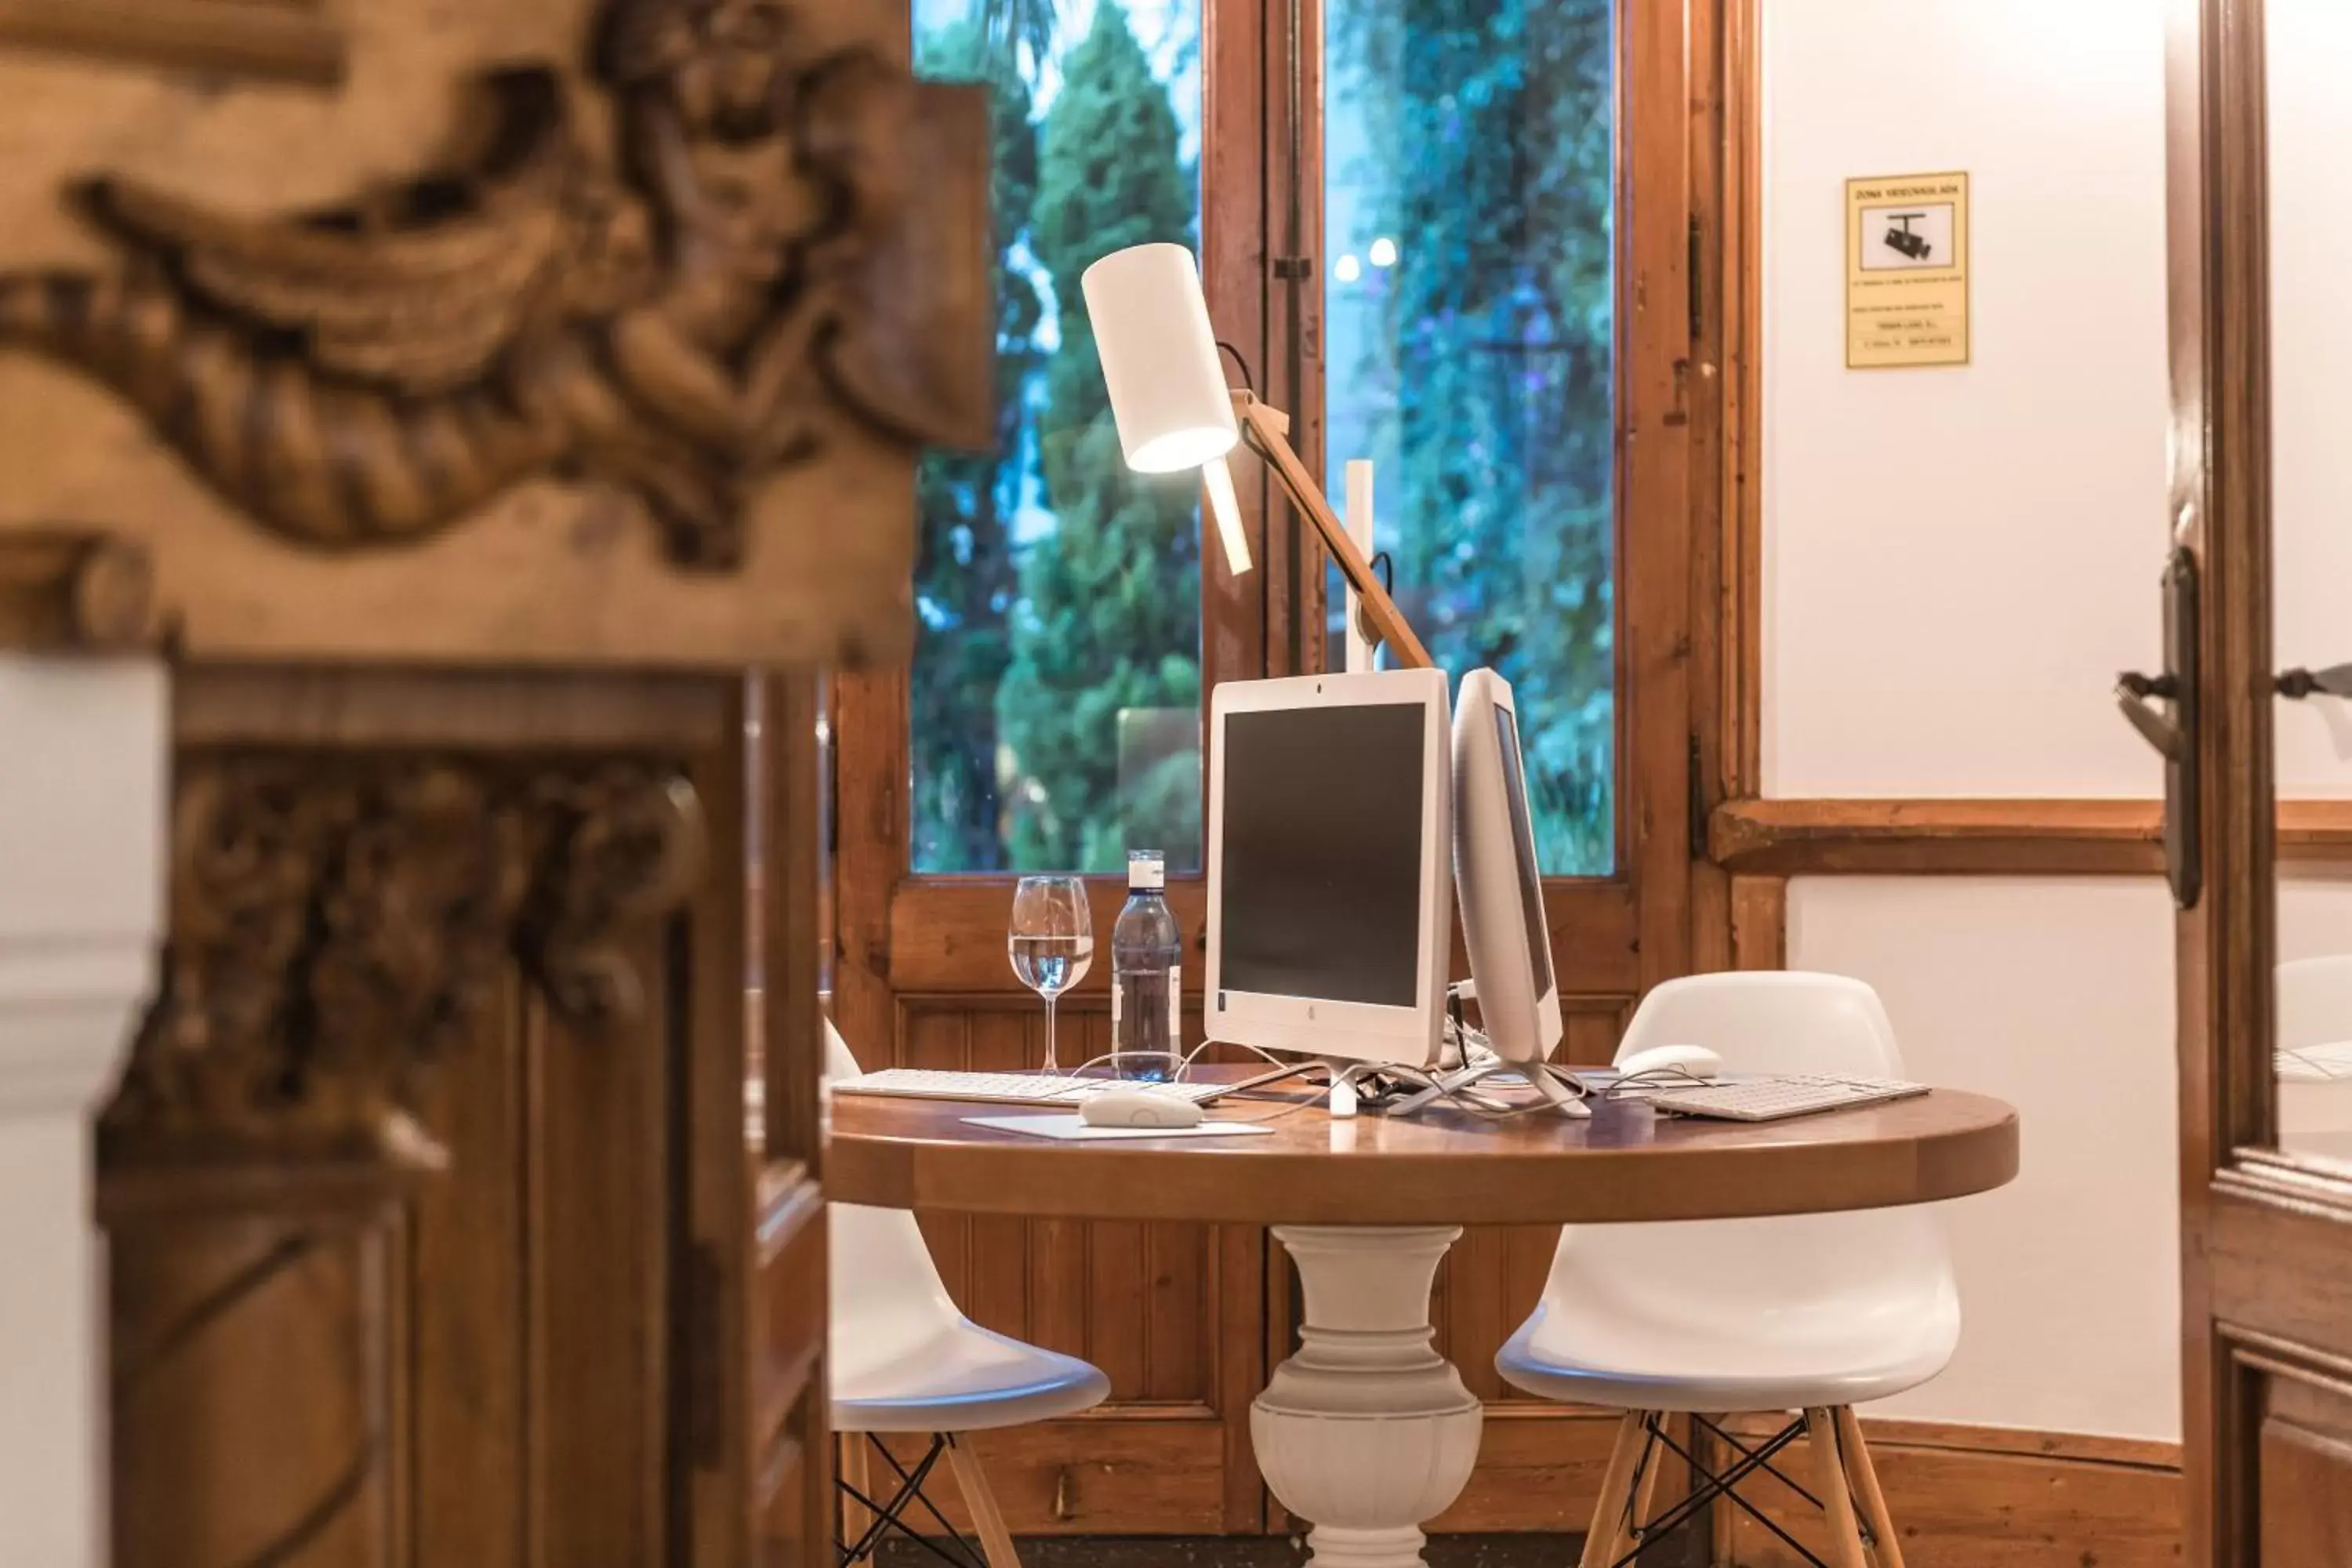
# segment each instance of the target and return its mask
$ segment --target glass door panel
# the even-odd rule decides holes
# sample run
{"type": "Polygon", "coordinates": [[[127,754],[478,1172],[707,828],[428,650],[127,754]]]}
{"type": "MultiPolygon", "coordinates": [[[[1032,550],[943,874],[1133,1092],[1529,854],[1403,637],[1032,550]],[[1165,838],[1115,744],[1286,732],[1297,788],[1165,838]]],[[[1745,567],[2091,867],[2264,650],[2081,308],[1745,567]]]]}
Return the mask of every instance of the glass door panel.
{"type": "Polygon", "coordinates": [[[984,456],[932,455],[920,471],[917,647],[910,679],[911,868],[918,873],[1123,869],[1129,847],[1161,848],[1175,872],[1198,868],[1201,839],[1201,600],[1196,493],[1185,477],[1139,477],[1124,468],[1077,282],[1086,267],[1109,250],[1152,239],[1197,246],[1202,108],[1201,0],[919,0],[914,10],[916,65],[930,78],[981,81],[992,88],[999,422],[996,448],[984,456]]]}
{"type": "MultiPolygon", "coordinates": [[[[1373,460],[1377,544],[1393,562],[1395,596],[1437,660],[1454,675],[1491,665],[1512,683],[1522,720],[1539,862],[1551,876],[1605,876],[1616,869],[1616,240],[1618,39],[1609,0],[1327,0],[1325,131],[1325,358],[1328,491],[1341,497],[1349,459],[1373,460]]],[[[1328,592],[1335,639],[1345,612],[1336,578],[1328,592]]]]}
{"type": "Polygon", "coordinates": [[[2273,591],[2273,647],[2280,670],[2309,672],[2311,685],[2288,673],[2274,710],[2276,783],[2282,849],[2278,897],[2277,1109],[2281,1147],[2295,1154],[2352,1163],[2352,867],[2330,858],[2329,844],[2352,819],[2352,616],[2346,614],[2347,584],[2352,584],[2352,447],[2343,435],[2352,417],[2352,391],[2342,373],[2352,353],[2352,322],[2338,306],[2343,253],[2352,243],[2352,190],[2342,179],[2342,149],[2352,136],[2352,104],[2341,89],[2352,63],[2352,13],[2334,0],[2279,0],[2267,14],[2271,241],[2273,591]]]}

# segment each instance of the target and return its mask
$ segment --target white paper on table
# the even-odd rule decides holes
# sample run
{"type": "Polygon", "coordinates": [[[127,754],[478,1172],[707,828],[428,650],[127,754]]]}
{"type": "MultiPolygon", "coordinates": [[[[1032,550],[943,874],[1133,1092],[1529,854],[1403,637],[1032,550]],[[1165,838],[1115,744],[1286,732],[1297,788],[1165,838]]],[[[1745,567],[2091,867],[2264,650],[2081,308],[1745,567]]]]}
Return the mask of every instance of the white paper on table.
{"type": "Polygon", "coordinates": [[[968,1117],[961,1120],[968,1125],[1062,1141],[1119,1141],[1143,1139],[1183,1139],[1238,1135],[1269,1135],[1271,1127],[1245,1122],[1207,1121],[1192,1128],[1093,1127],[1086,1125],[1078,1113],[968,1117]]]}

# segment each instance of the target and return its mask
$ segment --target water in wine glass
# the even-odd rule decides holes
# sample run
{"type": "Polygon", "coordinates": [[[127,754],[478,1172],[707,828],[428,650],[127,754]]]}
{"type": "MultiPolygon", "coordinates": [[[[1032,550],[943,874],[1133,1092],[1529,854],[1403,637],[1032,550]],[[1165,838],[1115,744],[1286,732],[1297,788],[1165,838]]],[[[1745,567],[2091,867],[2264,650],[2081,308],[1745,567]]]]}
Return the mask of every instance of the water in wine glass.
{"type": "Polygon", "coordinates": [[[1091,935],[1064,936],[1035,936],[1014,934],[1008,937],[1008,951],[1013,970],[1024,984],[1045,997],[1056,996],[1079,983],[1089,970],[1095,943],[1091,935]]]}
{"type": "Polygon", "coordinates": [[[1043,998],[1046,1014],[1045,1068],[1049,1072],[1058,1071],[1055,1034],[1055,1005],[1058,994],[1080,982],[1091,962],[1094,945],[1092,916],[1083,879],[1069,875],[1024,876],[1016,886],[1008,934],[1008,954],[1017,976],[1043,998]]]}

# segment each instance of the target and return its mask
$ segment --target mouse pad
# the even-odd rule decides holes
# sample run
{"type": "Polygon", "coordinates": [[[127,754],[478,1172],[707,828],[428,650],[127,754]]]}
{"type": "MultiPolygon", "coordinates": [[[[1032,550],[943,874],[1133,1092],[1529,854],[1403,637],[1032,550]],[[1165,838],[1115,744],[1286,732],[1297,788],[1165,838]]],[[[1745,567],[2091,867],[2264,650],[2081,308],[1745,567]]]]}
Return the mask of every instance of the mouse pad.
{"type": "Polygon", "coordinates": [[[1235,1135],[1271,1135],[1271,1127],[1244,1122],[1207,1121],[1197,1126],[1186,1129],[1088,1127],[1076,1113],[969,1117],[961,1119],[969,1125],[1062,1141],[1127,1141],[1143,1139],[1184,1139],[1235,1135]]]}

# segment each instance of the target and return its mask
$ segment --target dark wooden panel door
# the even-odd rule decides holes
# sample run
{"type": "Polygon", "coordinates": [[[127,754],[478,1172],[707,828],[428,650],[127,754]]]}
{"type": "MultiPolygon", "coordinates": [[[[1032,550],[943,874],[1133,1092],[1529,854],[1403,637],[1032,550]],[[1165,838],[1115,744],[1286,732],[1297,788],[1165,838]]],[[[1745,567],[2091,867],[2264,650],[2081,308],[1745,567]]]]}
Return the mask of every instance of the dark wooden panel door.
{"type": "Polygon", "coordinates": [[[747,1563],[739,1482],[730,1521],[713,1503],[745,1444],[720,1440],[729,1387],[711,1354],[744,1339],[715,1293],[748,1247],[747,1205],[712,1202],[716,1180],[742,1182],[744,815],[740,683],[723,678],[513,677],[215,670],[183,672],[177,686],[173,949],[168,982],[102,1127],[100,1209],[110,1233],[116,1560],[158,1567],[276,1561],[362,1564],[747,1563]],[[714,1128],[696,1093],[708,1064],[733,1067],[735,1110],[714,1128]]]}
{"type": "Polygon", "coordinates": [[[2283,970],[2275,821],[2284,697],[2336,700],[2276,679],[2273,604],[2287,599],[2295,556],[2341,521],[2280,504],[2311,493],[2311,464],[2335,460],[2305,442],[2293,452],[2273,432],[2336,416],[2324,402],[2339,383],[2330,360],[2324,384],[2283,374],[2301,325],[2326,299],[2283,287],[2307,249],[2312,214],[2282,204],[2288,187],[2340,213],[2341,182],[2330,175],[2318,192],[2291,185],[2293,171],[2336,153],[2335,139],[2296,145],[2314,127],[2281,105],[2309,106],[2283,86],[2341,69],[2309,52],[2345,46],[2299,25],[2332,15],[2318,9],[2204,0],[2176,8],[2169,92],[2176,540],[2194,561],[2202,625],[2193,630],[2195,713],[2174,701],[2169,719],[2185,730],[2202,804],[2186,808],[2176,786],[2168,825],[2200,879],[2179,922],[2187,1561],[2217,1568],[2293,1568],[2343,1561],[2352,1541],[2345,1501],[2352,1473],[2352,1173],[2342,1150],[2281,1114],[2296,1085],[2276,1055],[2285,1039],[2287,971],[2283,970]]]}

